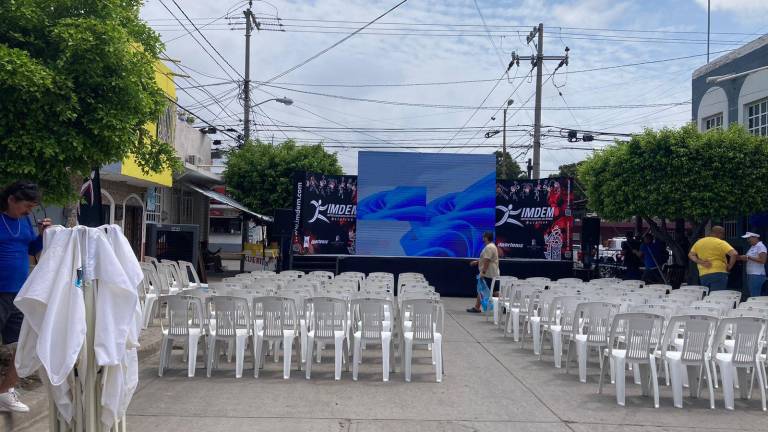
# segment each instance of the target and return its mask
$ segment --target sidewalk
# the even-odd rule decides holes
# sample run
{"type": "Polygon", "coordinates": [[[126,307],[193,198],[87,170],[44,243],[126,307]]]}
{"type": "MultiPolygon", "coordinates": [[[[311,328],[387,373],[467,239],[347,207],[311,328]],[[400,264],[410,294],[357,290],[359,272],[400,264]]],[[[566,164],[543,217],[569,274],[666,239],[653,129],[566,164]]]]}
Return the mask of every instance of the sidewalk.
{"type": "MultiPolygon", "coordinates": [[[[634,432],[678,432],[698,430],[766,431],[768,415],[761,411],[758,392],[751,401],[737,400],[735,412],[725,411],[718,391],[716,410],[709,410],[706,397],[692,402],[686,396],[686,409],[672,408],[671,389],[661,386],[661,409],[653,409],[651,400],[640,396],[639,386],[627,384],[627,408],[616,406],[614,386],[607,385],[603,395],[597,395],[597,364],[590,364],[590,383],[579,384],[575,369],[568,375],[552,367],[549,350],[545,350],[542,362],[532,355],[529,342],[525,350],[506,338],[481,316],[464,313],[468,299],[446,299],[446,321],[444,349],[446,372],[443,383],[437,385],[427,350],[417,350],[412,383],[405,383],[399,366],[388,383],[382,383],[380,352],[375,347],[366,351],[358,382],[351,381],[351,373],[344,372],[341,381],[334,382],[332,352],[328,351],[322,365],[313,366],[312,381],[305,380],[303,371],[293,371],[289,381],[282,380],[282,363],[274,364],[270,358],[258,379],[253,379],[251,358],[248,353],[243,379],[235,380],[231,366],[215,372],[208,380],[200,360],[195,378],[188,379],[181,363],[180,350],[175,355],[172,368],[162,379],[157,376],[157,354],[142,362],[140,387],[129,410],[128,430],[191,431],[455,431],[474,430],[479,431],[612,432],[618,430],[634,432]]],[[[31,430],[44,432],[44,424],[31,430]]]]}

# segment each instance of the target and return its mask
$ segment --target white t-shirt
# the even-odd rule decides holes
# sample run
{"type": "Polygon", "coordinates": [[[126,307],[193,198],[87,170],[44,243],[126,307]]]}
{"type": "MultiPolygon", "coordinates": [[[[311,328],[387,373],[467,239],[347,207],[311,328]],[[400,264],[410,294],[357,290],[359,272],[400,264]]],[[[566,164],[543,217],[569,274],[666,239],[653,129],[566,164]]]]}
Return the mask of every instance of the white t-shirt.
{"type": "MultiPolygon", "coordinates": [[[[746,266],[746,273],[753,275],[766,275],[765,265],[760,263],[749,260],[746,266]]],[[[762,242],[758,242],[747,251],[746,255],[751,258],[757,258],[760,253],[768,253],[768,249],[766,247],[762,242]]]]}
{"type": "Polygon", "coordinates": [[[481,276],[488,278],[492,278],[496,277],[500,275],[499,270],[499,260],[497,246],[493,243],[488,243],[483,249],[480,256],[481,261],[479,264],[481,272],[481,276]],[[487,259],[490,261],[486,270],[484,274],[482,271],[483,266],[482,259],[487,259]]]}

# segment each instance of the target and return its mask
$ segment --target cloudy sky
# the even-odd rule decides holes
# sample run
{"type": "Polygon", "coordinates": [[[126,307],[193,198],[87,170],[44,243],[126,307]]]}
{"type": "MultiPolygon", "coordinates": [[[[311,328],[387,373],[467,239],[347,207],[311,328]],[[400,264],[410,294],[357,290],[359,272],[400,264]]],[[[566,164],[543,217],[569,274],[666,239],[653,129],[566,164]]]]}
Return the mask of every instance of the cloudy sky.
{"type": "MultiPolygon", "coordinates": [[[[595,135],[599,141],[570,143],[560,136],[563,129],[630,134],[648,127],[679,126],[690,119],[691,72],[706,62],[707,0],[408,0],[366,29],[305,64],[301,64],[398,4],[400,0],[274,0],[253,2],[252,9],[261,28],[251,39],[252,104],[283,95],[294,100],[292,107],[270,101],[254,109],[254,135],[263,140],[277,142],[290,137],[301,143],[323,143],[338,154],[346,173],[357,173],[357,150],[489,153],[501,148],[501,134],[485,138],[486,132],[502,128],[501,107],[512,98],[508,113],[508,150],[522,165],[531,155],[535,75],[531,76],[531,63],[524,59],[505,74],[511,55],[530,56],[535,45],[525,42],[531,27],[544,23],[544,55],[561,56],[569,47],[569,64],[554,72],[558,61],[545,61],[543,102],[542,177],[557,171],[559,165],[584,159],[591,150],[607,144],[613,135],[595,135]]],[[[246,1],[147,0],[140,15],[161,34],[169,58],[181,61],[172,69],[191,78],[177,77],[179,102],[208,122],[241,131],[243,126],[241,94],[245,47],[243,10],[248,6],[246,1]]],[[[711,50],[712,59],[767,32],[768,0],[712,0],[711,50]]],[[[228,146],[227,136],[217,135],[228,146]]]]}

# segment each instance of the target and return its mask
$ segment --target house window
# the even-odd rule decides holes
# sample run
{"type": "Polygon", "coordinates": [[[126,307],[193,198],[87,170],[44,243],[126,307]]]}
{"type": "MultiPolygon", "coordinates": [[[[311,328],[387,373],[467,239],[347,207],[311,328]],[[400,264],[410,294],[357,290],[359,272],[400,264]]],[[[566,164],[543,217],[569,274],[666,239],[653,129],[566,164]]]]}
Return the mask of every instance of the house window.
{"type": "Polygon", "coordinates": [[[146,200],[146,213],[145,211],[146,222],[157,223],[161,223],[162,201],[162,188],[158,187],[150,187],[147,189],[146,200]]]}
{"type": "Polygon", "coordinates": [[[745,113],[746,125],[749,132],[755,135],[768,136],[768,99],[764,99],[747,105],[745,107],[745,113]]]}
{"type": "Polygon", "coordinates": [[[702,120],[702,125],[703,131],[707,131],[711,129],[718,128],[722,128],[723,116],[722,112],[714,115],[707,117],[702,120]]]}

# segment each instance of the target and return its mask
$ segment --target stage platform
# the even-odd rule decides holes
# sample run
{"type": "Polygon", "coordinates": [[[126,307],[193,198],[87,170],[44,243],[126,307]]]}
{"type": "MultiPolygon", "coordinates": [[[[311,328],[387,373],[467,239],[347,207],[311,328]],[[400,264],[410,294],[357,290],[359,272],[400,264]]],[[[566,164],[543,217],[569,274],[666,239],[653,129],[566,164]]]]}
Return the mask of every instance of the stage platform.
{"type": "MultiPolygon", "coordinates": [[[[349,271],[363,272],[367,274],[373,272],[389,272],[395,274],[410,272],[422,273],[441,295],[447,297],[476,297],[476,282],[477,268],[469,265],[473,258],[412,257],[346,255],[293,255],[291,268],[306,271],[317,270],[321,267],[328,270],[333,270],[337,273],[349,271]]],[[[553,280],[573,276],[573,263],[569,261],[554,261],[531,259],[500,259],[500,274],[525,278],[539,276],[548,277],[553,280]]]]}

